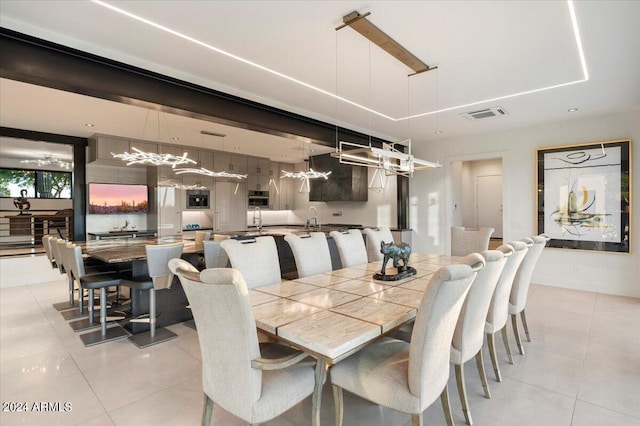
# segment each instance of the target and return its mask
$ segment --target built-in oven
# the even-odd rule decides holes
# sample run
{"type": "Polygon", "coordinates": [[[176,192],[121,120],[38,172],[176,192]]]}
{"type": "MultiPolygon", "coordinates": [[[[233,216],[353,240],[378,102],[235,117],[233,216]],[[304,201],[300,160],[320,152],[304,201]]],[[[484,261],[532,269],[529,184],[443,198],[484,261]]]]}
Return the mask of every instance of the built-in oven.
{"type": "Polygon", "coordinates": [[[210,209],[210,192],[205,190],[186,190],[186,209],[210,209]]]}
{"type": "Polygon", "coordinates": [[[248,203],[249,207],[268,207],[269,203],[269,195],[268,191],[248,191],[248,203]]]}

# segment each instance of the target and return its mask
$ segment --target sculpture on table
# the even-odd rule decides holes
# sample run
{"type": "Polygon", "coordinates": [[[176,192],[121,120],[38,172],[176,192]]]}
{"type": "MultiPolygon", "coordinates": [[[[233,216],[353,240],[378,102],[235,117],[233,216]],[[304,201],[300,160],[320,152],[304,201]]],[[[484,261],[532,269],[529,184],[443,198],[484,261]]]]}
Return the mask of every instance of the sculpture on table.
{"type": "Polygon", "coordinates": [[[394,242],[386,243],[382,240],[381,245],[381,252],[384,256],[381,271],[374,275],[374,279],[386,281],[394,281],[403,279],[417,274],[415,268],[408,266],[408,260],[411,253],[411,247],[403,242],[396,245],[394,242]],[[391,275],[386,275],[386,268],[387,264],[390,259],[393,259],[393,267],[397,269],[397,274],[391,275]],[[402,266],[400,263],[402,260],[402,266]]]}
{"type": "Polygon", "coordinates": [[[26,215],[30,215],[29,210],[31,206],[31,205],[27,198],[26,197],[27,193],[27,189],[22,189],[20,192],[20,196],[14,199],[13,202],[14,206],[20,210],[20,211],[19,215],[23,216],[26,215]]]}

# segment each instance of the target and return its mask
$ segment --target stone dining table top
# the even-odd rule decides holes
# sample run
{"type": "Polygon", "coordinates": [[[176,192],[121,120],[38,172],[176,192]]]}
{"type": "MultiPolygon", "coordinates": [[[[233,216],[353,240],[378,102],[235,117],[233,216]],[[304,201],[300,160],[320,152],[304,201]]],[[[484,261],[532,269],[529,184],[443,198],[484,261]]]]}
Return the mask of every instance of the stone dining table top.
{"type": "Polygon", "coordinates": [[[119,263],[146,259],[145,245],[154,245],[171,244],[181,242],[184,244],[183,254],[192,254],[203,253],[203,243],[197,244],[193,241],[184,240],[174,237],[151,237],[147,238],[130,238],[103,240],[89,241],[83,243],[79,243],[84,253],[91,257],[107,263],[119,263]]]}

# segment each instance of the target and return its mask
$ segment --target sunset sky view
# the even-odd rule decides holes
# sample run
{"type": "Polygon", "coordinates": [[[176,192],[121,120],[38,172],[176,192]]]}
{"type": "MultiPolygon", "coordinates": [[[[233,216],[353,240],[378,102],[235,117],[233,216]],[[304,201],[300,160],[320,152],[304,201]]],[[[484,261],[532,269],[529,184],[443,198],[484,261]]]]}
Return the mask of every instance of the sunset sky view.
{"type": "Polygon", "coordinates": [[[147,185],[131,185],[109,184],[90,183],[89,198],[90,204],[101,206],[120,206],[123,200],[129,205],[136,205],[147,201],[147,185]]]}

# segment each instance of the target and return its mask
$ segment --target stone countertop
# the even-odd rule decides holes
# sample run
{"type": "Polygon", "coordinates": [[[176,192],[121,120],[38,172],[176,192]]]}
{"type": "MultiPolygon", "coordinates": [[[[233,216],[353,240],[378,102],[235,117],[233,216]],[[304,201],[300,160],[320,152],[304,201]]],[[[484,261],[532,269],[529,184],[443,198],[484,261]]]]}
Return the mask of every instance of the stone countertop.
{"type": "MultiPolygon", "coordinates": [[[[267,235],[270,236],[284,236],[289,234],[302,235],[308,235],[309,232],[304,225],[266,225],[260,233],[251,226],[249,230],[243,231],[217,232],[214,234],[229,236],[230,238],[239,237],[254,237],[267,235]]],[[[350,224],[322,224],[319,228],[313,228],[311,232],[324,232],[329,238],[329,233],[334,230],[345,232],[348,229],[357,229],[361,230],[367,227],[366,226],[350,224]]],[[[391,231],[410,231],[410,229],[405,229],[391,228],[391,231]]],[[[375,229],[377,227],[370,227],[375,229]]]]}

